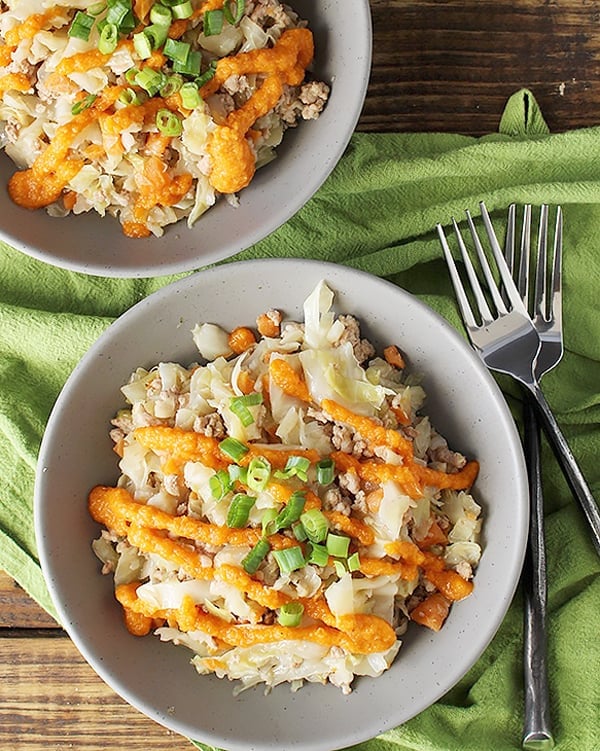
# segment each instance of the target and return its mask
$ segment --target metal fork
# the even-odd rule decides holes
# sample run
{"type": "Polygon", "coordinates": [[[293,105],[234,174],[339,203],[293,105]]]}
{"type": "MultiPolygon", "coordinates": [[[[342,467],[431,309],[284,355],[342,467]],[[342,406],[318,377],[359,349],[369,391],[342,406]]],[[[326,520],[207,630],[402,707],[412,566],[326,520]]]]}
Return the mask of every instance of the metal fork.
{"type": "Polygon", "coordinates": [[[484,278],[495,312],[491,311],[457,223],[454,219],[453,225],[472,291],[475,298],[481,321],[477,323],[442,227],[438,224],[437,229],[467,332],[475,349],[488,368],[512,376],[526,388],[534,399],[538,416],[572,491],[580,505],[590,528],[593,543],[600,556],[600,512],[589,487],[540,388],[536,372],[536,363],[541,346],[540,337],[523,303],[502,252],[485,205],[480,203],[481,214],[494,261],[501,278],[507,302],[503,300],[470,213],[466,212],[470,232],[484,278]]]}
{"type": "MultiPolygon", "coordinates": [[[[529,540],[523,575],[524,613],[524,633],[523,642],[525,705],[522,747],[527,750],[545,751],[554,747],[550,718],[546,659],[547,649],[546,626],[547,588],[543,498],[541,476],[539,424],[531,400],[526,398],[523,406],[524,426],[524,446],[529,474],[530,494],[530,513],[529,540]]],[[[540,207],[537,253],[533,260],[535,269],[535,289],[531,307],[529,299],[529,272],[531,260],[531,205],[523,206],[519,262],[517,268],[515,251],[517,207],[513,204],[509,208],[504,250],[506,261],[512,275],[516,279],[519,293],[525,307],[529,308],[531,318],[539,336],[541,344],[535,365],[535,374],[539,380],[544,374],[557,365],[563,355],[561,270],[562,264],[562,210],[557,207],[549,288],[551,292],[549,306],[547,293],[548,217],[548,205],[540,207]]]]}

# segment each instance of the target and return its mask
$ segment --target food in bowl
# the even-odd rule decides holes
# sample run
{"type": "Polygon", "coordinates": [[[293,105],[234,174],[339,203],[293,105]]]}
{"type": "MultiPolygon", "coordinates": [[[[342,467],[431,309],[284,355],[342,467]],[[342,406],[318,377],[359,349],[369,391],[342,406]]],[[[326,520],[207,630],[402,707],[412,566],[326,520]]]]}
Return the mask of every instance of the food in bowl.
{"type": "Polygon", "coordinates": [[[13,202],[28,209],[46,208],[55,217],[92,211],[117,217],[127,237],[162,236],[164,227],[186,217],[189,227],[221,196],[233,203],[253,178],[256,169],[272,160],[286,130],[302,119],[318,118],[329,96],[329,85],[311,78],[310,67],[314,54],[312,33],[291,7],[274,0],[161,0],[111,0],[90,5],[74,2],[59,5],[8,0],[0,17],[0,146],[19,168],[9,180],[8,189],[13,202]]]}
{"type": "Polygon", "coordinates": [[[267,310],[256,320],[256,331],[243,325],[228,332],[211,322],[196,325],[192,337],[205,364],[160,363],[152,369],[138,368],[121,390],[129,405],[117,412],[111,433],[122,474],[114,487],[98,485],[89,493],[89,513],[105,528],[92,545],[105,573],[114,576],[116,598],[122,605],[128,630],[139,637],[153,632],[162,639],[192,649],[196,670],[238,681],[239,691],[263,682],[268,689],[284,681],[298,689],[305,681],[334,684],[349,694],[355,675],[379,676],[392,664],[410,621],[439,631],[454,603],[472,593],[474,570],[480,559],[480,508],[470,492],[479,464],[452,450],[421,411],[426,394],[407,370],[401,351],[392,343],[378,356],[352,316],[332,314],[332,291],[322,280],[305,301],[303,322],[283,322],[280,310],[267,310]]]}

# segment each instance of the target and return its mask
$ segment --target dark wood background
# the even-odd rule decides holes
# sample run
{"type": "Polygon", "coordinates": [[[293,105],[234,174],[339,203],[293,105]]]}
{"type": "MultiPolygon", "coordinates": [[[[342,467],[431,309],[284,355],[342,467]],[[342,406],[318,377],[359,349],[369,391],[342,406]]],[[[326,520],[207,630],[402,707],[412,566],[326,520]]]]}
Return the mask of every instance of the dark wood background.
{"type": "MultiPolygon", "coordinates": [[[[523,86],[532,90],[551,130],[555,132],[596,125],[600,120],[600,1],[592,0],[431,0],[423,3],[400,0],[371,0],[374,29],[373,69],[368,94],[358,128],[361,132],[438,131],[480,135],[496,130],[507,97],[523,86]]],[[[0,749],[7,751],[148,751],[188,751],[190,744],[141,715],[116,696],[88,667],[63,631],[7,576],[0,573],[0,749]]]]}

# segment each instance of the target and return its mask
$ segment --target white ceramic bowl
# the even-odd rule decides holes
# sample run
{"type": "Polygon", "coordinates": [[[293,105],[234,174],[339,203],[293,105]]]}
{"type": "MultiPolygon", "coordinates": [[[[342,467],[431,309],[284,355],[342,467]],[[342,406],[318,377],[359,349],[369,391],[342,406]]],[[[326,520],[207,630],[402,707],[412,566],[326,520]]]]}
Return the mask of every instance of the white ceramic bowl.
{"type": "Polygon", "coordinates": [[[119,318],[94,344],[70,377],[53,410],[41,448],[35,494],[36,533],[45,577],[64,626],[88,662],[113,689],[142,712],[176,732],[233,751],[330,751],[363,741],[416,715],[449,690],[475,662],[498,629],[515,591],[525,549],[528,514],[526,474],[518,435],[503,396],[490,375],[458,333],[426,305],[391,283],[345,267],[312,261],[263,260],[225,265],[192,275],[148,297],[119,318]],[[87,495],[92,486],[117,480],[118,470],[108,433],[110,420],[121,403],[119,389],[134,368],[172,359],[187,364],[197,359],[189,330],[199,321],[216,322],[229,329],[242,324],[253,325],[257,314],[271,307],[280,308],[288,319],[302,318],[302,302],[321,278],[334,289],[336,311],[358,315],[365,335],[379,345],[396,342],[407,355],[410,369],[424,375],[427,414],[453,447],[480,461],[481,469],[474,491],[484,513],[483,555],[476,573],[474,594],[454,606],[444,628],[436,634],[413,624],[392,668],[377,679],[358,678],[353,693],[345,697],[334,686],[307,685],[295,694],[282,685],[266,697],[259,687],[233,698],[231,682],[197,674],[189,662],[190,654],[185,648],[160,643],[155,637],[135,638],[126,631],[114,596],[111,577],[102,577],[90,546],[99,529],[87,514],[87,495]]]}
{"type": "Polygon", "coordinates": [[[291,4],[301,17],[307,19],[315,37],[315,75],[331,85],[331,94],[324,112],[316,121],[301,122],[298,127],[287,132],[278,151],[278,158],[258,171],[250,186],[240,193],[240,205],[234,209],[223,200],[209,210],[190,231],[184,221],[168,227],[163,237],[134,240],[123,235],[120,224],[110,217],[101,218],[94,212],[62,219],[49,217],[44,209],[31,212],[12,203],[5,189],[16,166],[0,151],[0,238],[19,250],[51,264],[89,274],[117,277],[149,277],[193,270],[231,256],[264,238],[285,222],[305,204],[326,179],[342,155],[354,130],[363,105],[370,73],[372,32],[369,0],[293,0],[291,4]]]}

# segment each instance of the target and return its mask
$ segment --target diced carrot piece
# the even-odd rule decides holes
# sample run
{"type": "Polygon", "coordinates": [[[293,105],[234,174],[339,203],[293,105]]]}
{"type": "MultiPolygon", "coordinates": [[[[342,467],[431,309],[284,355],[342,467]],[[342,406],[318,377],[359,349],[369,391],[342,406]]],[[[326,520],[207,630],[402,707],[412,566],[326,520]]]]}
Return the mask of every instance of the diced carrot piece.
{"type": "Polygon", "coordinates": [[[417,540],[420,548],[427,549],[435,545],[443,544],[447,544],[447,536],[441,528],[436,520],[433,520],[425,536],[421,540],[417,540]]]}
{"type": "Polygon", "coordinates": [[[412,610],[409,617],[415,622],[425,626],[435,631],[439,631],[448,615],[450,607],[450,603],[440,592],[434,592],[412,610]]]}
{"type": "Polygon", "coordinates": [[[257,317],[256,321],[258,330],[261,335],[266,337],[273,338],[279,336],[280,332],[280,325],[270,317],[266,312],[257,317]]]}
{"type": "Polygon", "coordinates": [[[384,348],[383,352],[385,360],[391,365],[399,369],[405,369],[405,362],[402,355],[398,349],[395,345],[389,345],[388,347],[384,348]]]}
{"type": "Polygon", "coordinates": [[[229,335],[229,341],[228,341],[230,349],[236,354],[240,354],[249,349],[252,345],[256,343],[256,338],[253,332],[248,327],[238,327],[233,329],[229,335]]]}

